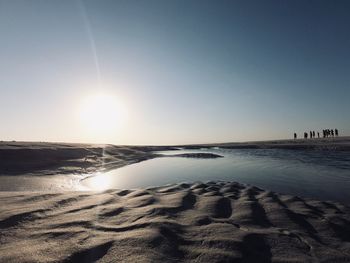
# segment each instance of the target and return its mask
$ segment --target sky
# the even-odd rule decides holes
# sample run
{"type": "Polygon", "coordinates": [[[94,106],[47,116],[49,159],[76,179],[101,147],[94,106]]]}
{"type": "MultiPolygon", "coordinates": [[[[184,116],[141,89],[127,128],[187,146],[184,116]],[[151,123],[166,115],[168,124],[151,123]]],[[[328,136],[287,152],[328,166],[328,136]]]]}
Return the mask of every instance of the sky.
{"type": "Polygon", "coordinates": [[[303,131],[338,128],[341,135],[350,135],[350,33],[350,1],[295,0],[251,1],[130,0],[69,0],[52,1],[40,0],[0,0],[0,140],[74,142],[128,144],[174,144],[228,142],[291,138],[295,131],[300,136],[303,131]],[[86,98],[100,95],[114,99],[87,106],[88,110],[101,109],[91,115],[88,127],[82,122],[81,112],[86,98]],[[118,104],[114,115],[109,112],[108,103],[118,104]],[[112,126],[104,121],[107,117],[112,126]]]}

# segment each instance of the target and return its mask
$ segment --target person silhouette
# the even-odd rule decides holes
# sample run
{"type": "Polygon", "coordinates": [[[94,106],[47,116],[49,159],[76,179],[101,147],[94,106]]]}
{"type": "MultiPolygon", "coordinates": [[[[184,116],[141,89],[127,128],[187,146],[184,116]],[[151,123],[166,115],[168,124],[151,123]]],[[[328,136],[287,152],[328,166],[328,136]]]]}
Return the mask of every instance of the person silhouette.
{"type": "Polygon", "coordinates": [[[312,132],[313,138],[315,138],[315,131],[312,132]]]}
{"type": "Polygon", "coordinates": [[[297,139],[297,135],[298,134],[294,133],[294,139],[297,139]]]}
{"type": "Polygon", "coordinates": [[[307,139],[308,137],[308,133],[306,132],[304,132],[304,138],[307,139]]]}
{"type": "Polygon", "coordinates": [[[331,129],[331,136],[334,137],[334,131],[335,130],[331,129]]]}
{"type": "Polygon", "coordinates": [[[310,139],[312,139],[312,131],[310,131],[310,139]]]}
{"type": "Polygon", "coordinates": [[[320,134],[321,133],[317,132],[318,138],[320,138],[320,134]]]}
{"type": "Polygon", "coordinates": [[[338,137],[338,129],[335,129],[335,136],[338,137]]]}

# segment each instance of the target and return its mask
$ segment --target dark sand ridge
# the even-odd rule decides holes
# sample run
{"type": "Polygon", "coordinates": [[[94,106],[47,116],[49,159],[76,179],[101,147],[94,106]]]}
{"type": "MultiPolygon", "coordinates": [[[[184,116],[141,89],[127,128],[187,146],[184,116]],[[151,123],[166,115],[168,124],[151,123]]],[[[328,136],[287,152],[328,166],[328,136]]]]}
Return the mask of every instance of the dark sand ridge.
{"type": "Polygon", "coordinates": [[[101,170],[109,170],[118,168],[122,166],[157,157],[153,152],[159,150],[170,150],[174,148],[163,146],[158,147],[154,146],[125,146],[81,144],[33,142],[0,142],[0,175],[22,175],[26,174],[39,175],[72,174],[73,173],[79,174],[92,173],[101,170]]]}
{"type": "Polygon", "coordinates": [[[176,262],[182,261],[189,262],[350,262],[350,208],[337,203],[308,200],[262,190],[258,188],[230,182],[210,182],[193,184],[179,184],[139,190],[110,190],[102,192],[68,192],[62,193],[46,192],[0,192],[0,262],[176,262]]]}

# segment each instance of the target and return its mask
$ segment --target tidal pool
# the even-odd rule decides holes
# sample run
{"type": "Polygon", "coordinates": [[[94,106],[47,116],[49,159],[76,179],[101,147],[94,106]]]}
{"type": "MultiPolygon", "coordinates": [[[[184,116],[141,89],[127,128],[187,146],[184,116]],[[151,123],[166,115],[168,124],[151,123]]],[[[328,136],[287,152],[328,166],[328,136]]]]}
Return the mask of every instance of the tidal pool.
{"type": "Polygon", "coordinates": [[[220,180],[231,181],[254,185],[262,188],[278,192],[323,200],[332,200],[350,204],[350,153],[345,151],[303,150],[257,149],[217,149],[186,150],[159,152],[164,155],[188,153],[212,153],[224,156],[224,158],[204,159],[173,157],[162,157],[130,165],[82,180],[82,184],[92,190],[102,190],[112,188],[130,188],[147,187],[167,184],[171,183],[204,181],[216,181],[220,180]]]}

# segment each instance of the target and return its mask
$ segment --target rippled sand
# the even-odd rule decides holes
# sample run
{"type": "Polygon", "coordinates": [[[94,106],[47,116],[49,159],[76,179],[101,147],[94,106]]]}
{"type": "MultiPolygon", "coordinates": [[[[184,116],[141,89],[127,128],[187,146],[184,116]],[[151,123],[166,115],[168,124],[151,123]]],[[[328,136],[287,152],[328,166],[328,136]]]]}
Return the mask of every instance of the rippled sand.
{"type": "Polygon", "coordinates": [[[62,193],[0,192],[0,262],[176,262],[180,261],[197,262],[350,262],[350,208],[337,203],[316,201],[278,194],[253,187],[231,182],[210,182],[193,184],[179,184],[154,188],[133,190],[110,190],[103,192],[68,192],[62,193]]]}

